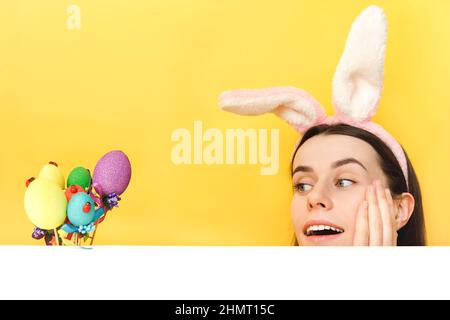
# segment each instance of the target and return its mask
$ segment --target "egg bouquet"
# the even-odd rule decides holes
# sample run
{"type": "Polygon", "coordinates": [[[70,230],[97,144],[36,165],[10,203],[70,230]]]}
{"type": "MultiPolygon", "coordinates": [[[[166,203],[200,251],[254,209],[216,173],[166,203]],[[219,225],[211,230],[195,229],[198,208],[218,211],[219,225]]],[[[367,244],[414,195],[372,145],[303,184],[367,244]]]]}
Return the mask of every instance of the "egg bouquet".
{"type": "Polygon", "coordinates": [[[98,225],[105,220],[107,213],[118,206],[121,196],[128,187],[131,177],[131,164],[126,154],[121,151],[111,151],[104,155],[96,164],[92,176],[90,170],[83,167],[76,167],[70,173],[66,183],[61,170],[55,162],[50,162],[41,169],[37,178],[31,178],[26,181],[26,190],[24,198],[25,211],[28,217],[35,227],[32,234],[33,238],[37,240],[44,239],[47,246],[60,245],[80,245],[82,240],[85,244],[90,238],[90,246],[93,244],[98,225]]]}

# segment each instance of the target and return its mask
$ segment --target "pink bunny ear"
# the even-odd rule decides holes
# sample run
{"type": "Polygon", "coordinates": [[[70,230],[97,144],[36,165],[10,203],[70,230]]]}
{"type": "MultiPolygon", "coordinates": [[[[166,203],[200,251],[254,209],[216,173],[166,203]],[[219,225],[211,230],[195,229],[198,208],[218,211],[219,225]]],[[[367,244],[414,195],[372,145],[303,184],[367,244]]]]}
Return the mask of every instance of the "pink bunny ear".
{"type": "Polygon", "coordinates": [[[333,103],[338,116],[344,115],[358,121],[368,120],[375,114],[382,90],[387,29],[386,22],[386,18],[382,9],[376,6],[371,6],[366,9],[357,17],[352,26],[347,39],[344,51],[336,70],[333,80],[333,103]]]}
{"type": "Polygon", "coordinates": [[[322,106],[311,95],[304,91],[293,87],[274,87],[276,88],[240,90],[235,90],[223,92],[220,96],[219,101],[219,105],[223,110],[243,115],[260,115],[265,113],[272,112],[286,121],[294,127],[297,131],[303,132],[311,126],[325,119],[326,115],[322,106]]]}

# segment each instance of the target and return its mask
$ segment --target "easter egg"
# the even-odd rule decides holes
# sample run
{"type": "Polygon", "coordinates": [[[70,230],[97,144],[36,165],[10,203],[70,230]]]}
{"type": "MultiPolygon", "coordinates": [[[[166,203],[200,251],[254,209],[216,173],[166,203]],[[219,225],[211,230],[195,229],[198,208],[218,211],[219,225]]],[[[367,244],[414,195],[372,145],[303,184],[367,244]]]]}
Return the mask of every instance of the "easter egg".
{"type": "Polygon", "coordinates": [[[51,162],[47,164],[41,169],[41,170],[38,177],[39,179],[43,179],[51,181],[56,184],[62,189],[66,188],[65,187],[65,180],[63,175],[57,164],[55,162],[51,162]]]}
{"type": "Polygon", "coordinates": [[[73,169],[70,173],[67,180],[67,187],[72,187],[70,186],[76,185],[80,186],[85,189],[89,188],[91,184],[91,176],[89,171],[85,168],[81,167],[76,167],[78,168],[73,169]]]}
{"type": "Polygon", "coordinates": [[[80,226],[87,225],[94,222],[95,214],[95,206],[94,202],[90,196],[85,193],[81,192],[72,196],[67,208],[67,216],[70,222],[75,226],[80,226]]]}
{"type": "Polygon", "coordinates": [[[80,192],[85,192],[85,190],[81,187],[77,185],[73,185],[69,187],[65,190],[65,195],[68,202],[70,201],[73,196],[74,195],[80,192]]]}
{"type": "Polygon", "coordinates": [[[54,229],[60,226],[65,222],[66,216],[67,201],[63,191],[62,191],[58,185],[51,181],[43,179],[36,179],[30,183],[25,193],[24,202],[25,212],[32,223],[37,227],[44,230],[49,230],[54,229]]]}
{"type": "Polygon", "coordinates": [[[127,156],[121,151],[111,151],[102,157],[95,166],[93,176],[93,183],[100,187],[102,195],[107,195],[113,193],[115,193],[120,196],[127,188],[131,178],[131,165],[127,156]]]}

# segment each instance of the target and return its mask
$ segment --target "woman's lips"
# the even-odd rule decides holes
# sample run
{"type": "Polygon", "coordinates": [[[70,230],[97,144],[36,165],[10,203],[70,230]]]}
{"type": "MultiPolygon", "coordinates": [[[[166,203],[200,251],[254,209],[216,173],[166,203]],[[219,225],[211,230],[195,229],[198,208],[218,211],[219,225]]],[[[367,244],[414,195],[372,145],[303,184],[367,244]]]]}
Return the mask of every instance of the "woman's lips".
{"type": "Polygon", "coordinates": [[[339,234],[327,235],[316,235],[306,236],[306,238],[308,241],[315,242],[327,241],[331,241],[341,236],[343,233],[339,234]]]}
{"type": "Polygon", "coordinates": [[[346,231],[342,227],[325,220],[311,220],[306,222],[303,229],[303,233],[307,238],[308,240],[315,241],[332,240],[342,235],[346,231]],[[329,234],[320,234],[322,233],[331,233],[329,234]]]}

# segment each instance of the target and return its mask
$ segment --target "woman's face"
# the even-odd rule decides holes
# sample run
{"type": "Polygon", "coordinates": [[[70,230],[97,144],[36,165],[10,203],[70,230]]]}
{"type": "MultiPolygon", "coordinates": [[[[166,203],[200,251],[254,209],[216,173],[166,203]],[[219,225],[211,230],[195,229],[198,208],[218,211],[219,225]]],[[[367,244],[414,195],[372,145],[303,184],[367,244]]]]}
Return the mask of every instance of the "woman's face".
{"type": "Polygon", "coordinates": [[[367,187],[377,179],[381,181],[383,186],[387,188],[387,180],[378,162],[378,154],[369,144],[360,139],[344,135],[319,135],[308,139],[298,150],[293,161],[293,177],[294,193],[291,205],[291,213],[297,239],[300,245],[344,246],[353,244],[356,215],[360,204],[364,201],[367,187]]]}

